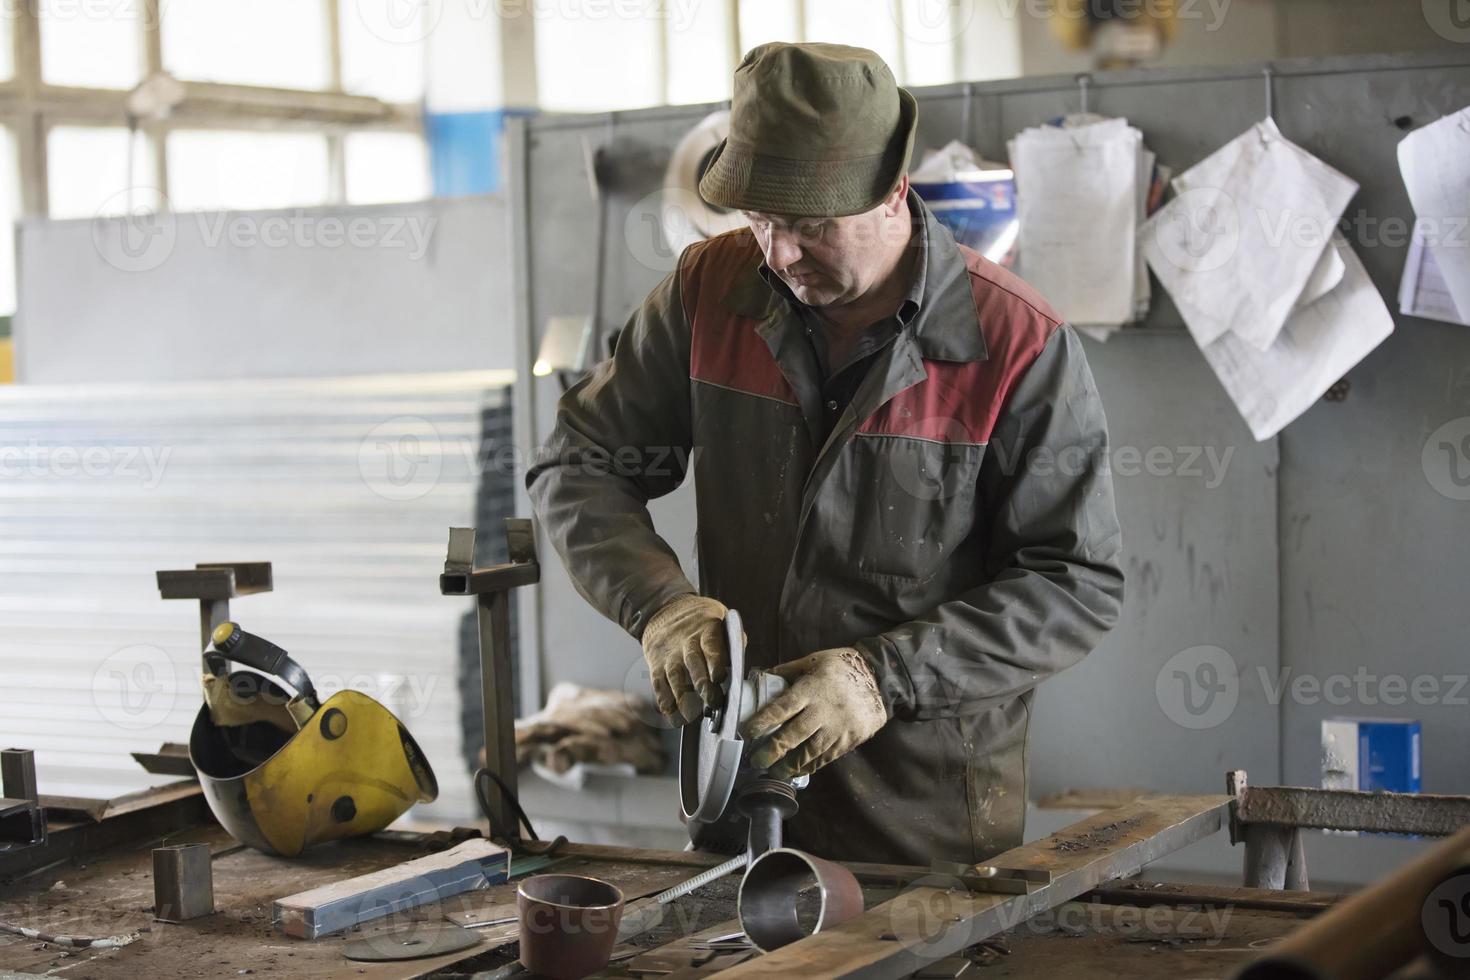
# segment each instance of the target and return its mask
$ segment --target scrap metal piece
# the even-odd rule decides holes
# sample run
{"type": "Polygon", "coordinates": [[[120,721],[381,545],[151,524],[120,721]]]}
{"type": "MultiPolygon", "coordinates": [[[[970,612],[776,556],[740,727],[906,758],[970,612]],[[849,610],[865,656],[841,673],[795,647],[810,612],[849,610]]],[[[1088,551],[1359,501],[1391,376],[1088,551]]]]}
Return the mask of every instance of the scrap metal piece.
{"type": "Polygon", "coordinates": [[[34,755],[32,750],[27,749],[9,748],[0,752],[0,795],[13,800],[28,800],[39,803],[34,755]]]}
{"type": "Polygon", "coordinates": [[[194,569],[156,571],[156,580],[162,599],[197,599],[200,605],[201,650],[208,646],[214,628],[230,619],[229,599],[273,591],[273,576],[271,562],[246,562],[241,563],[197,563],[194,569]]]}
{"type": "Polygon", "coordinates": [[[181,743],[163,743],[156,753],[136,752],[130,753],[145,771],[154,774],[179,776],[197,778],[197,773],[189,756],[188,745],[181,743]]]}
{"type": "MultiPolygon", "coordinates": [[[[473,567],[475,529],[451,527],[444,570],[439,579],[441,595],[477,597],[477,628],[484,721],[485,772],[495,777],[490,798],[481,800],[493,835],[509,840],[520,840],[521,819],[516,798],[518,773],[514,739],[515,710],[510,629],[510,590],[540,581],[540,566],[536,556],[534,527],[529,519],[510,518],[504,524],[509,562],[486,568],[473,567]]],[[[482,779],[477,772],[475,782],[478,794],[482,779]]]]}
{"type": "Polygon", "coordinates": [[[483,889],[508,879],[509,852],[489,841],[476,838],[451,849],[415,859],[388,868],[333,883],[277,900],[272,908],[276,929],[291,937],[312,939],[472,890],[483,889]]]}
{"type": "Polygon", "coordinates": [[[155,848],[152,852],[156,919],[165,922],[181,922],[211,914],[215,911],[212,881],[211,847],[206,842],[155,848]]]}
{"type": "Polygon", "coordinates": [[[1470,796],[1355,791],[1273,786],[1269,787],[1243,787],[1237,796],[1236,819],[1242,825],[1271,824],[1295,827],[1445,837],[1470,824],[1470,796]]]}
{"type": "Polygon", "coordinates": [[[770,851],[756,859],[747,871],[738,893],[737,910],[740,924],[752,945],[764,952],[775,950],[841,924],[861,914],[863,910],[863,890],[852,872],[838,864],[818,858],[795,849],[782,848],[770,851]],[[800,913],[799,896],[815,884],[819,905],[814,921],[808,924],[800,913]]]}
{"type": "Polygon", "coordinates": [[[0,851],[12,846],[27,846],[41,844],[46,840],[46,830],[44,812],[34,800],[0,798],[0,851]]]}
{"type": "Polygon", "coordinates": [[[426,922],[354,940],[343,945],[342,950],[345,957],[353,961],[376,962],[410,960],[458,952],[472,947],[480,942],[480,937],[470,930],[445,922],[426,922]]]}

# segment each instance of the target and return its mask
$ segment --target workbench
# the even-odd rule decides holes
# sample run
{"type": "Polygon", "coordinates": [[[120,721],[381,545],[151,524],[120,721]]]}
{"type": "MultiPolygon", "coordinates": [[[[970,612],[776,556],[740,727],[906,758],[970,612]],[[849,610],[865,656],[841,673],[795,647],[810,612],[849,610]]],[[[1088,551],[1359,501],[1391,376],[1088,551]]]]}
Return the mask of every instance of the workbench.
{"type": "MultiPolygon", "coordinates": [[[[471,913],[475,919],[499,918],[514,906],[514,881],[458,897],[346,933],[310,941],[286,938],[271,926],[272,900],[309,888],[401,863],[445,844],[444,834],[394,832],[320,846],[293,860],[269,856],[238,845],[197,810],[191,823],[160,835],[156,825],[131,839],[112,841],[94,851],[68,845],[65,826],[52,834],[66,856],[16,874],[0,874],[0,922],[61,934],[95,937],[138,933],[138,939],[122,948],[69,950],[21,936],[0,934],[0,971],[58,974],[82,979],[250,976],[406,978],[467,976],[512,962],[517,952],[513,941],[492,948],[492,938],[514,937],[514,925],[479,929],[487,937],[477,948],[432,958],[383,962],[351,962],[342,956],[344,943],[420,923],[433,924],[454,913],[471,913]],[[152,847],[207,842],[212,854],[216,913],[176,925],[153,920],[152,847]]],[[[1034,977],[1117,975],[1145,978],[1223,977],[1261,948],[1330,904],[1332,898],[1302,892],[1109,882],[962,953],[969,976],[1034,977]]],[[[739,875],[731,875],[671,905],[657,928],[631,940],[604,976],[702,976],[745,964],[744,973],[760,966],[759,955],[690,949],[689,941],[737,931],[735,903],[739,875]]],[[[722,860],[714,855],[565,844],[548,856],[555,863],[534,869],[592,875],[618,884],[630,900],[665,889],[722,860]]],[[[851,863],[864,887],[865,906],[871,911],[929,874],[928,870],[851,863]]],[[[187,789],[173,791],[172,806],[187,801],[187,789]]]]}

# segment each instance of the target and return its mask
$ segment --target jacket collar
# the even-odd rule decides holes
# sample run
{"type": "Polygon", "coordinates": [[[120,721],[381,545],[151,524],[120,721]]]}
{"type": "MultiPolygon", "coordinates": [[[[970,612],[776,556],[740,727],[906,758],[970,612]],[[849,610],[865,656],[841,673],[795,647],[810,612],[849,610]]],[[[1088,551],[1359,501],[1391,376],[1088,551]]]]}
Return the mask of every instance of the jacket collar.
{"type": "MultiPolygon", "coordinates": [[[[917,304],[917,311],[903,331],[915,340],[922,358],[958,362],[981,360],[988,356],[982,328],[976,311],[965,259],[950,230],[938,221],[916,193],[910,191],[909,204],[920,220],[916,233],[917,246],[923,249],[919,265],[922,281],[916,283],[906,302],[917,304]]],[[[725,295],[725,303],[735,314],[764,321],[789,310],[786,298],[766,280],[769,270],[761,261],[742,270],[725,295]]]]}

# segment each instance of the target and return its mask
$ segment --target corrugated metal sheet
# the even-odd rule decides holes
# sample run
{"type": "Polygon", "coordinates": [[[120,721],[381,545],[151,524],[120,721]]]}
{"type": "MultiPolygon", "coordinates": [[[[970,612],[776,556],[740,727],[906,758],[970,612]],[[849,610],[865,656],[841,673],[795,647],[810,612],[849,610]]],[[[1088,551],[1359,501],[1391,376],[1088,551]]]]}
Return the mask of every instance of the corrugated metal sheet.
{"type": "Polygon", "coordinates": [[[199,702],[197,603],[159,599],[153,572],[208,561],[272,561],[276,591],[234,601],[234,618],[289,650],[309,671],[320,691],[352,686],[379,698],[408,724],[440,775],[441,799],[420,814],[462,817],[474,811],[461,759],[457,669],[460,620],[470,603],[437,594],[448,528],[473,520],[483,411],[498,406],[510,411],[507,372],[467,373],[208,384],[41,386],[0,389],[0,744],[36,749],[40,789],[45,793],[109,796],[155,783],[126,753],[184,740],[199,702]]]}

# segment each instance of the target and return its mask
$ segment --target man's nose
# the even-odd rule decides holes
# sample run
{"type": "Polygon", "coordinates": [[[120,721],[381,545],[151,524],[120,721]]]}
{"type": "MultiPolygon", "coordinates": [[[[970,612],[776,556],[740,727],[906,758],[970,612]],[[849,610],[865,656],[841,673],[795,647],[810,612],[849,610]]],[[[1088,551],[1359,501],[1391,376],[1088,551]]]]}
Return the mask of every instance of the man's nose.
{"type": "Polygon", "coordinates": [[[789,231],[771,230],[767,256],[767,264],[773,271],[780,272],[794,265],[802,257],[802,250],[795,234],[789,231]]]}

